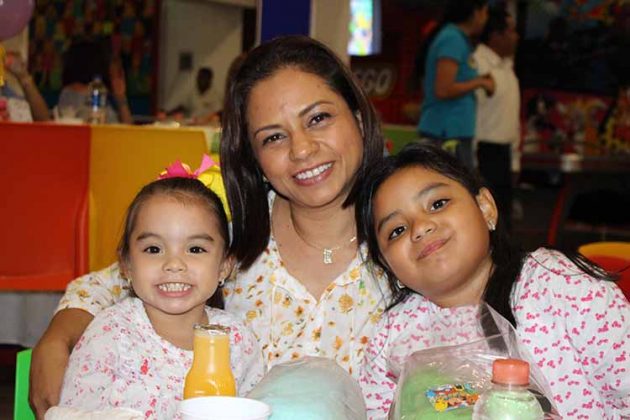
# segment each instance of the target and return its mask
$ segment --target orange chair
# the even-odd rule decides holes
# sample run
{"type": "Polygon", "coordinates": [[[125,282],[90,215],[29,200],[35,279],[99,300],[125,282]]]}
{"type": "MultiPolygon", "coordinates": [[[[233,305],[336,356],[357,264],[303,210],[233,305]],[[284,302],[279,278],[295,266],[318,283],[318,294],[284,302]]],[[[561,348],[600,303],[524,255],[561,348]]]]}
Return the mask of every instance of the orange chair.
{"type": "Polygon", "coordinates": [[[583,245],[578,248],[579,252],[605,269],[612,272],[616,272],[620,274],[617,284],[629,300],[630,298],[630,242],[596,242],[583,245]]]}
{"type": "Polygon", "coordinates": [[[90,127],[35,124],[23,124],[1,123],[0,128],[0,183],[2,191],[0,210],[0,290],[63,290],[68,282],[87,271],[87,203],[90,127]]]}

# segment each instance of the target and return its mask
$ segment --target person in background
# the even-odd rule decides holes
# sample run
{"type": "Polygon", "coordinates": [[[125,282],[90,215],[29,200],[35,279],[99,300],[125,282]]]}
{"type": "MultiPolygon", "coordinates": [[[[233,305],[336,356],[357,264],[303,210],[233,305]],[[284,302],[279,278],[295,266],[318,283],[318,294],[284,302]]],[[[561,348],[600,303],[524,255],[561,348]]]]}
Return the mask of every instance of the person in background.
{"type": "Polygon", "coordinates": [[[4,64],[6,72],[5,76],[7,80],[5,85],[2,89],[2,95],[8,98],[23,99],[27,104],[29,113],[24,113],[24,121],[46,121],[50,120],[50,111],[38,88],[28,70],[26,64],[19,53],[9,51],[6,55],[4,64]]]}
{"type": "Polygon", "coordinates": [[[549,384],[553,400],[562,418],[615,419],[630,416],[630,358],[627,345],[630,341],[630,304],[606,272],[583,257],[545,248],[526,253],[511,244],[492,195],[473,172],[447,152],[429,143],[411,143],[398,154],[374,165],[366,176],[356,207],[359,230],[366,238],[371,259],[387,273],[395,305],[385,313],[367,350],[360,380],[371,420],[386,418],[396,389],[397,376],[391,367],[416,351],[439,346],[461,344],[484,337],[472,333],[473,329],[458,330],[458,320],[471,319],[471,310],[483,300],[515,327],[517,337],[549,384]],[[442,319],[441,334],[431,334],[432,319],[442,319]]]}
{"type": "Polygon", "coordinates": [[[479,76],[472,60],[472,40],[482,32],[487,19],[488,4],[486,0],[447,0],[442,24],[435,29],[430,40],[424,44],[429,46],[422,54],[427,56],[424,61],[423,88],[424,96],[418,128],[420,136],[437,142],[460,158],[469,167],[473,167],[473,158],[472,143],[475,132],[476,103],[474,91],[481,88],[490,94],[494,91],[494,80],[488,75],[479,76]]]}
{"type": "Polygon", "coordinates": [[[178,402],[182,400],[185,376],[192,364],[194,324],[217,324],[229,329],[231,366],[239,395],[243,396],[262,378],[264,371],[262,356],[254,335],[237,317],[223,310],[222,284],[232,269],[232,258],[228,255],[229,238],[227,217],[220,198],[196,178],[166,176],[147,185],[136,196],[129,207],[118,251],[120,265],[132,294],[117,304],[99,313],[90,324],[73,350],[64,379],[59,405],[91,411],[120,407],[138,410],[148,419],[173,419],[177,411],[178,402]]]}
{"type": "Polygon", "coordinates": [[[216,91],[213,87],[214,73],[210,67],[202,67],[197,72],[195,82],[183,103],[168,112],[169,115],[183,114],[188,116],[193,124],[204,125],[219,122],[219,113],[222,108],[222,100],[216,91]]]}
{"type": "Polygon", "coordinates": [[[112,60],[106,48],[102,42],[90,39],[79,39],[73,41],[64,55],[62,78],[63,87],[58,100],[57,111],[61,117],[67,116],[85,118],[89,96],[88,85],[95,77],[100,76],[113,97],[117,110],[107,103],[106,123],[116,123],[133,124],[133,120],[126,96],[126,85],[124,73],[121,65],[112,60]]]}
{"type": "Polygon", "coordinates": [[[197,124],[202,124],[214,121],[218,121],[218,113],[222,107],[222,100],[216,91],[213,87],[214,74],[212,69],[208,67],[203,67],[198,70],[196,78],[196,84],[190,99],[189,108],[190,115],[197,124]]]}
{"type": "MultiPolygon", "coordinates": [[[[226,309],[244,320],[257,336],[267,367],[307,356],[327,357],[335,361],[357,379],[365,347],[380,316],[389,303],[390,293],[383,273],[368,266],[365,244],[357,240],[354,213],[355,194],[366,170],[382,158],[383,140],[375,112],[365,93],[351,72],[331,50],[319,42],[305,36],[285,36],[262,44],[247,54],[233,76],[225,103],[221,148],[221,166],[232,217],[232,239],[229,252],[236,260],[236,267],[224,290],[226,309]]],[[[57,401],[68,356],[77,340],[93,316],[126,296],[118,264],[98,272],[91,273],[71,282],[48,329],[34,349],[30,385],[31,402],[38,414],[57,401]]]]}
{"type": "Polygon", "coordinates": [[[483,91],[477,91],[477,106],[475,139],[479,172],[492,191],[500,211],[504,216],[507,228],[511,228],[512,202],[512,187],[520,170],[520,94],[519,83],[513,69],[513,60],[519,37],[516,31],[515,19],[509,15],[504,6],[495,6],[490,8],[488,20],[480,38],[481,42],[477,47],[473,55],[478,71],[483,74],[490,73],[495,83],[494,93],[490,96],[483,91]]]}

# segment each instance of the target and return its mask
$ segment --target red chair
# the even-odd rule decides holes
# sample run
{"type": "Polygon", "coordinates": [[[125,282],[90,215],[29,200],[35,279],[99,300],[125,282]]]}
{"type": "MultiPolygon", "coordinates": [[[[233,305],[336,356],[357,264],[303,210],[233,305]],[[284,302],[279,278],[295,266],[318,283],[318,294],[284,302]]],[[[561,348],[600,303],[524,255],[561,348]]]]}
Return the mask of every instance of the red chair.
{"type": "Polygon", "coordinates": [[[580,246],[578,250],[580,253],[610,272],[617,273],[620,275],[617,284],[630,301],[630,242],[596,242],[580,246]]]}
{"type": "Polygon", "coordinates": [[[0,183],[2,190],[0,210],[0,290],[63,290],[70,280],[87,271],[88,220],[87,215],[87,200],[90,148],[90,127],[71,126],[1,123],[0,128],[0,183]]]}

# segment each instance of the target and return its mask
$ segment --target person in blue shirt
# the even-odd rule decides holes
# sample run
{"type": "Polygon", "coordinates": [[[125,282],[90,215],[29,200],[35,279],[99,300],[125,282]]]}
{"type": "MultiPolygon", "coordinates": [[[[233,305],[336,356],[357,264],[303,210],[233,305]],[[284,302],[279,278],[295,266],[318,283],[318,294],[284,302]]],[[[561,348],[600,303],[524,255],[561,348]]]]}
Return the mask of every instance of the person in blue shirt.
{"type": "Polygon", "coordinates": [[[474,91],[479,88],[484,89],[490,96],[494,90],[494,80],[488,75],[479,75],[475,67],[472,57],[473,48],[471,40],[482,32],[488,17],[488,0],[449,0],[444,13],[442,25],[436,29],[432,38],[427,43],[423,84],[424,98],[418,128],[421,137],[434,140],[441,144],[443,148],[452,152],[468,166],[473,168],[472,140],[475,133],[476,103],[474,91]]]}

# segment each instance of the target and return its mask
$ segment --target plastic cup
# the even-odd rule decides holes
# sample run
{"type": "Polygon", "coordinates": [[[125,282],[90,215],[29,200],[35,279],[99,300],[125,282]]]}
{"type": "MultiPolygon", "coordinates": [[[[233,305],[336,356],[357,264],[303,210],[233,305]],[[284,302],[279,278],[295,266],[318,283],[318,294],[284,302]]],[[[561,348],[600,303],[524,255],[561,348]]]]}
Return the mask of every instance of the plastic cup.
{"type": "Polygon", "coordinates": [[[248,398],[211,396],[209,397],[200,397],[188,399],[181,402],[179,407],[179,411],[182,416],[182,420],[268,420],[271,413],[271,408],[267,403],[248,398]]]}

